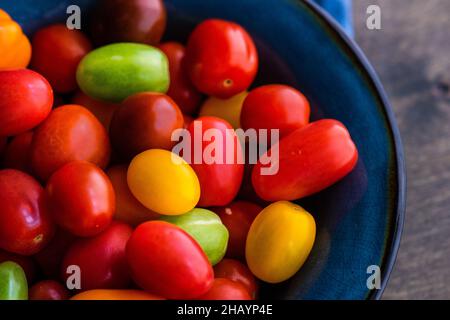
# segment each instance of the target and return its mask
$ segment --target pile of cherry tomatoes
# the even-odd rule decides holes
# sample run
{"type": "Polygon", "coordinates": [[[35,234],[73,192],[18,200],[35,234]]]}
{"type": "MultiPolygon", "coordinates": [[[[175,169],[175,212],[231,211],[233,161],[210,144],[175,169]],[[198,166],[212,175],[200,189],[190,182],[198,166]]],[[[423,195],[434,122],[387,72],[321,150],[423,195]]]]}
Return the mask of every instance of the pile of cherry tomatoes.
{"type": "MultiPolygon", "coordinates": [[[[336,120],[326,119],[310,123],[310,105],[305,96],[294,88],[280,84],[270,84],[249,90],[258,70],[258,53],[253,40],[244,28],[230,21],[209,19],[197,25],[185,46],[176,42],[160,42],[166,26],[166,11],[161,0],[134,1],[100,0],[87,30],[70,30],[63,24],[54,24],[38,30],[29,41],[17,23],[5,12],[0,10],[0,182],[0,299],[185,299],[255,299],[258,295],[258,282],[279,283],[292,277],[305,262],[314,244],[316,228],[313,216],[292,201],[317,193],[341,179],[354,168],[358,157],[357,149],[344,125],[336,120]],[[232,150],[238,159],[247,158],[233,129],[279,129],[281,140],[275,144],[279,150],[278,171],[271,175],[262,174],[270,150],[254,165],[237,161],[230,163],[187,163],[187,153],[179,157],[172,152],[176,143],[171,138],[174,131],[184,128],[192,134],[200,123],[202,130],[217,129],[223,136],[224,150],[232,150]]],[[[213,141],[203,141],[198,150],[201,154],[213,141]]]]}

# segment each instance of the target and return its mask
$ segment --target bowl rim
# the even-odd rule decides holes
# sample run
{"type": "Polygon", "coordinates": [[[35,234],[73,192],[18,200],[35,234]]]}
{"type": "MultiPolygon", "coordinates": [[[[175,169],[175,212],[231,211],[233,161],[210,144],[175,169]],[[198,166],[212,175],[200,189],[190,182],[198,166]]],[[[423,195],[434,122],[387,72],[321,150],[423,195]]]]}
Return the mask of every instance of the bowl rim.
{"type": "Polygon", "coordinates": [[[390,131],[390,135],[394,147],[396,164],[395,169],[397,173],[396,204],[396,215],[392,230],[388,239],[389,242],[384,250],[381,268],[381,282],[380,289],[375,290],[371,290],[366,298],[372,300],[379,300],[382,296],[394,267],[400,245],[403,230],[406,211],[406,190],[407,186],[406,182],[407,176],[404,152],[400,134],[392,107],[381,82],[375,70],[364,53],[355,40],[351,39],[341,26],[330,14],[317,4],[310,0],[294,0],[298,6],[300,1],[305,3],[311,10],[332,32],[341,45],[347,48],[346,52],[353,56],[353,60],[357,62],[359,67],[368,80],[376,93],[386,117],[390,131]]]}

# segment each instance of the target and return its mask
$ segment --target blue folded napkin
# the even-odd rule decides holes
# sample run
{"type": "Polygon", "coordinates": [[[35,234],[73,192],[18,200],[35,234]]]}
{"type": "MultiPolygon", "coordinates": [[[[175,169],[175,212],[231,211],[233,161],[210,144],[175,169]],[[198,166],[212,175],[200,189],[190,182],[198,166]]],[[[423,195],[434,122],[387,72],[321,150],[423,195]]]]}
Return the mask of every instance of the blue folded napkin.
{"type": "Polygon", "coordinates": [[[338,21],[350,37],[354,36],[353,35],[352,8],[352,0],[313,0],[318,4],[324,8],[329,13],[338,21]]]}

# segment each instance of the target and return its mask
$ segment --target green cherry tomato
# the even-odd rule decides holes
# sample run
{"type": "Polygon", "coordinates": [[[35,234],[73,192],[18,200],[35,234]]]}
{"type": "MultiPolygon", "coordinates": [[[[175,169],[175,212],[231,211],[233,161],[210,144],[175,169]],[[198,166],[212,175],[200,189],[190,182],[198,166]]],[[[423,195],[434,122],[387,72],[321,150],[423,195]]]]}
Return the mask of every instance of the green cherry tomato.
{"type": "Polygon", "coordinates": [[[0,264],[0,300],[28,300],[28,287],[27,283],[26,276],[21,266],[14,262],[10,261],[7,261],[0,264]]]}
{"type": "Polygon", "coordinates": [[[160,50],[148,45],[132,43],[117,43],[98,48],[86,55],[80,63],[77,70],[77,81],[82,91],[89,96],[96,99],[113,102],[121,102],[126,98],[136,93],[148,91],[166,93],[169,86],[169,70],[167,56],[160,50]]]}
{"type": "Polygon", "coordinates": [[[226,251],[229,235],[228,231],[217,214],[209,210],[198,208],[194,208],[194,209],[182,215],[176,216],[166,216],[160,219],[176,225],[188,233],[196,240],[207,256],[211,264],[214,265],[218,263],[223,257],[226,251]]]}

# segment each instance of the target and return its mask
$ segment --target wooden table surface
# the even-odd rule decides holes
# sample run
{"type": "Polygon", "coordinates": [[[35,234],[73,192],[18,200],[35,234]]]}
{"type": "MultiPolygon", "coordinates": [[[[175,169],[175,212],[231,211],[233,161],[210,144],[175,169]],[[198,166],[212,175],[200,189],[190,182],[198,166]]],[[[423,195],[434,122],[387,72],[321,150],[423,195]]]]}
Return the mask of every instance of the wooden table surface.
{"type": "Polygon", "coordinates": [[[402,136],[406,158],[408,174],[408,187],[406,220],[401,245],[396,264],[383,298],[388,299],[450,299],[450,90],[450,0],[354,0],[354,16],[357,41],[368,57],[380,77],[392,104],[402,136]],[[368,30],[366,26],[366,8],[372,4],[380,5],[381,11],[382,30],[368,30]]]}

